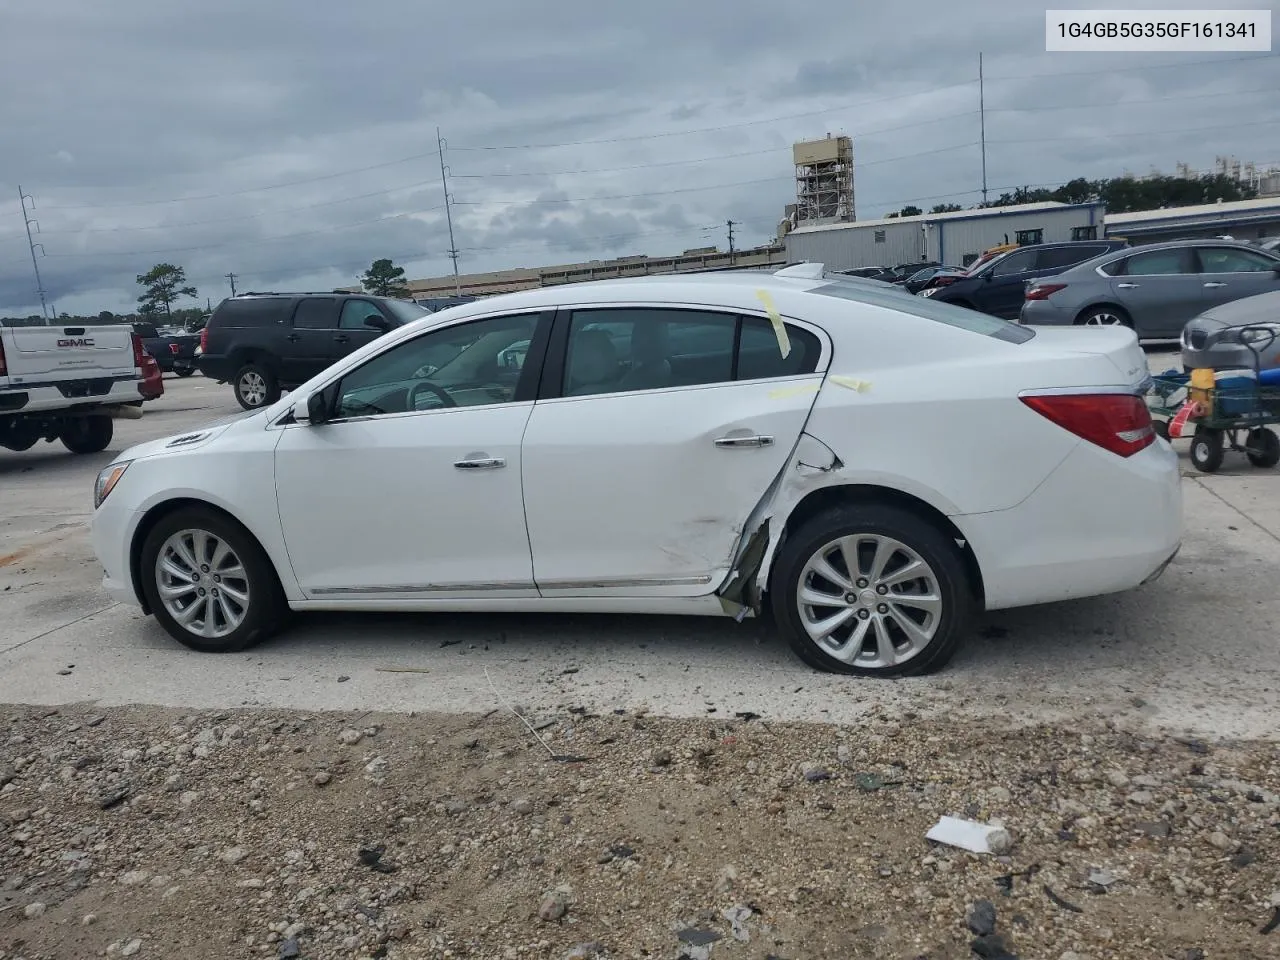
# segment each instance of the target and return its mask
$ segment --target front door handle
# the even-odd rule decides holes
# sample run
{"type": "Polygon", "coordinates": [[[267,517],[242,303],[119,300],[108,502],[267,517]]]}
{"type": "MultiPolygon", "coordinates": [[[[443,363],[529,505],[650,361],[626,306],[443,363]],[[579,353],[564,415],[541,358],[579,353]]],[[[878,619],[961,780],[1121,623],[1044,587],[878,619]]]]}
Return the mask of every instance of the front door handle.
{"type": "Polygon", "coordinates": [[[292,333],[285,338],[290,342],[296,342],[301,339],[300,335],[296,333],[292,333]]]}
{"type": "Polygon", "coordinates": [[[1138,287],[1141,285],[1134,283],[1122,283],[1117,284],[1118,289],[1133,289],[1138,287]]]}
{"type": "Polygon", "coordinates": [[[350,338],[344,334],[339,334],[335,336],[335,342],[340,343],[348,343],[350,338]]]}
{"type": "Polygon", "coordinates": [[[1219,288],[1227,286],[1227,284],[1223,282],[1214,282],[1206,282],[1202,285],[1206,288],[1219,288]]]}
{"type": "Polygon", "coordinates": [[[714,442],[717,447],[728,448],[761,447],[770,446],[773,442],[773,437],[769,436],[754,435],[752,436],[729,436],[717,438],[714,442]]]}
{"type": "Polygon", "coordinates": [[[455,461],[454,466],[460,469],[474,470],[487,469],[493,469],[505,467],[506,463],[505,459],[501,458],[477,458],[473,459],[466,459],[455,461]]]}

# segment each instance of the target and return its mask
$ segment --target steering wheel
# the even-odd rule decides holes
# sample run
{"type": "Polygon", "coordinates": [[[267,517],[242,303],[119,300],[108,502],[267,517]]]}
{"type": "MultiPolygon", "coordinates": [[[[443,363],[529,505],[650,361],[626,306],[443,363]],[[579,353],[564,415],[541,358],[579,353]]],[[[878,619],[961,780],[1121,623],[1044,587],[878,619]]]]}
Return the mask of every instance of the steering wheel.
{"type": "Polygon", "coordinates": [[[421,392],[428,391],[434,394],[441,402],[444,407],[454,407],[458,405],[447,392],[438,386],[428,381],[419,381],[410,388],[407,399],[407,405],[410,410],[417,410],[417,398],[421,392]]]}

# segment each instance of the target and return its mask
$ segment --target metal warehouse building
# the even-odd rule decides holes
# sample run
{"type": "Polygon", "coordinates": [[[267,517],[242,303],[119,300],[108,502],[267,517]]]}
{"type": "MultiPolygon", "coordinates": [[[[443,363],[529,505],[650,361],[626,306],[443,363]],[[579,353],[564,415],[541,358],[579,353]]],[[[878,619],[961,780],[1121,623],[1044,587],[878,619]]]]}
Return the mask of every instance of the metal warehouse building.
{"type": "Polygon", "coordinates": [[[797,227],[785,236],[787,262],[821,262],[833,271],[868,266],[888,266],[915,261],[932,261],[963,266],[978,258],[984,250],[1006,242],[1026,244],[1095,239],[1102,234],[1105,210],[1101,203],[1070,204],[1045,202],[1020,205],[867,221],[857,221],[797,227]]]}
{"type": "Polygon", "coordinates": [[[1280,197],[1265,198],[1106,215],[1106,236],[1127,238],[1135,245],[1178,239],[1203,238],[1226,236],[1244,242],[1280,235],[1280,197]]]}

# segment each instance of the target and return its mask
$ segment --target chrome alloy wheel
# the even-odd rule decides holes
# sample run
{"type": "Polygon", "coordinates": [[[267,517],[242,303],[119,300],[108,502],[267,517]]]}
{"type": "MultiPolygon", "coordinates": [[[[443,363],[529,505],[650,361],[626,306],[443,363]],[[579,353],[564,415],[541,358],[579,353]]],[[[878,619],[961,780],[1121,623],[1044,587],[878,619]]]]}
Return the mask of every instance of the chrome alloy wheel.
{"type": "Polygon", "coordinates": [[[862,668],[885,668],[904,663],[918,655],[932,642],[941,624],[943,605],[938,579],[933,569],[919,554],[898,540],[886,536],[868,534],[843,537],[825,544],[810,557],[800,576],[796,599],[803,628],[822,651],[841,661],[862,668]]]}
{"type": "Polygon", "coordinates": [[[251,370],[241,376],[239,382],[239,390],[242,398],[248,405],[256,407],[261,405],[266,401],[267,389],[265,380],[261,374],[255,371],[251,370]]]}
{"type": "Polygon", "coordinates": [[[1113,313],[1106,311],[1100,311],[1089,315],[1086,319],[1085,325],[1098,326],[1123,325],[1123,322],[1119,316],[1113,313]]]}
{"type": "Polygon", "coordinates": [[[244,621],[250,602],[248,575],[241,561],[227,543],[208,531],[189,529],[172,534],[163,544],[156,559],[155,580],[159,596],[167,611],[182,628],[195,635],[208,638],[221,638],[235,631],[244,621]]]}

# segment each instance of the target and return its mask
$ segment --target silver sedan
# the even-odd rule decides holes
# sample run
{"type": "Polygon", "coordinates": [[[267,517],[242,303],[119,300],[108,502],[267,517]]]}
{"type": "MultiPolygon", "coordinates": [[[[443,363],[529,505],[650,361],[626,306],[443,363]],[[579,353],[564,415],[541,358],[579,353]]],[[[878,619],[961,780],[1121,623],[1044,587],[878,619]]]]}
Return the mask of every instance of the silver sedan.
{"type": "Polygon", "coordinates": [[[1188,369],[1201,368],[1223,369],[1236,367],[1251,368],[1256,364],[1262,370],[1280,367],[1280,290],[1235,301],[1210,309],[1189,322],[1184,329],[1181,340],[1183,365],[1188,369]]]}
{"type": "Polygon", "coordinates": [[[1053,276],[1041,278],[1028,285],[1019,321],[1027,325],[1124,325],[1134,329],[1140,338],[1177,338],[1188,321],[1206,311],[1235,300],[1280,290],[1280,256],[1243,243],[1219,240],[1191,240],[1144,245],[1105,254],[1053,276]]]}

